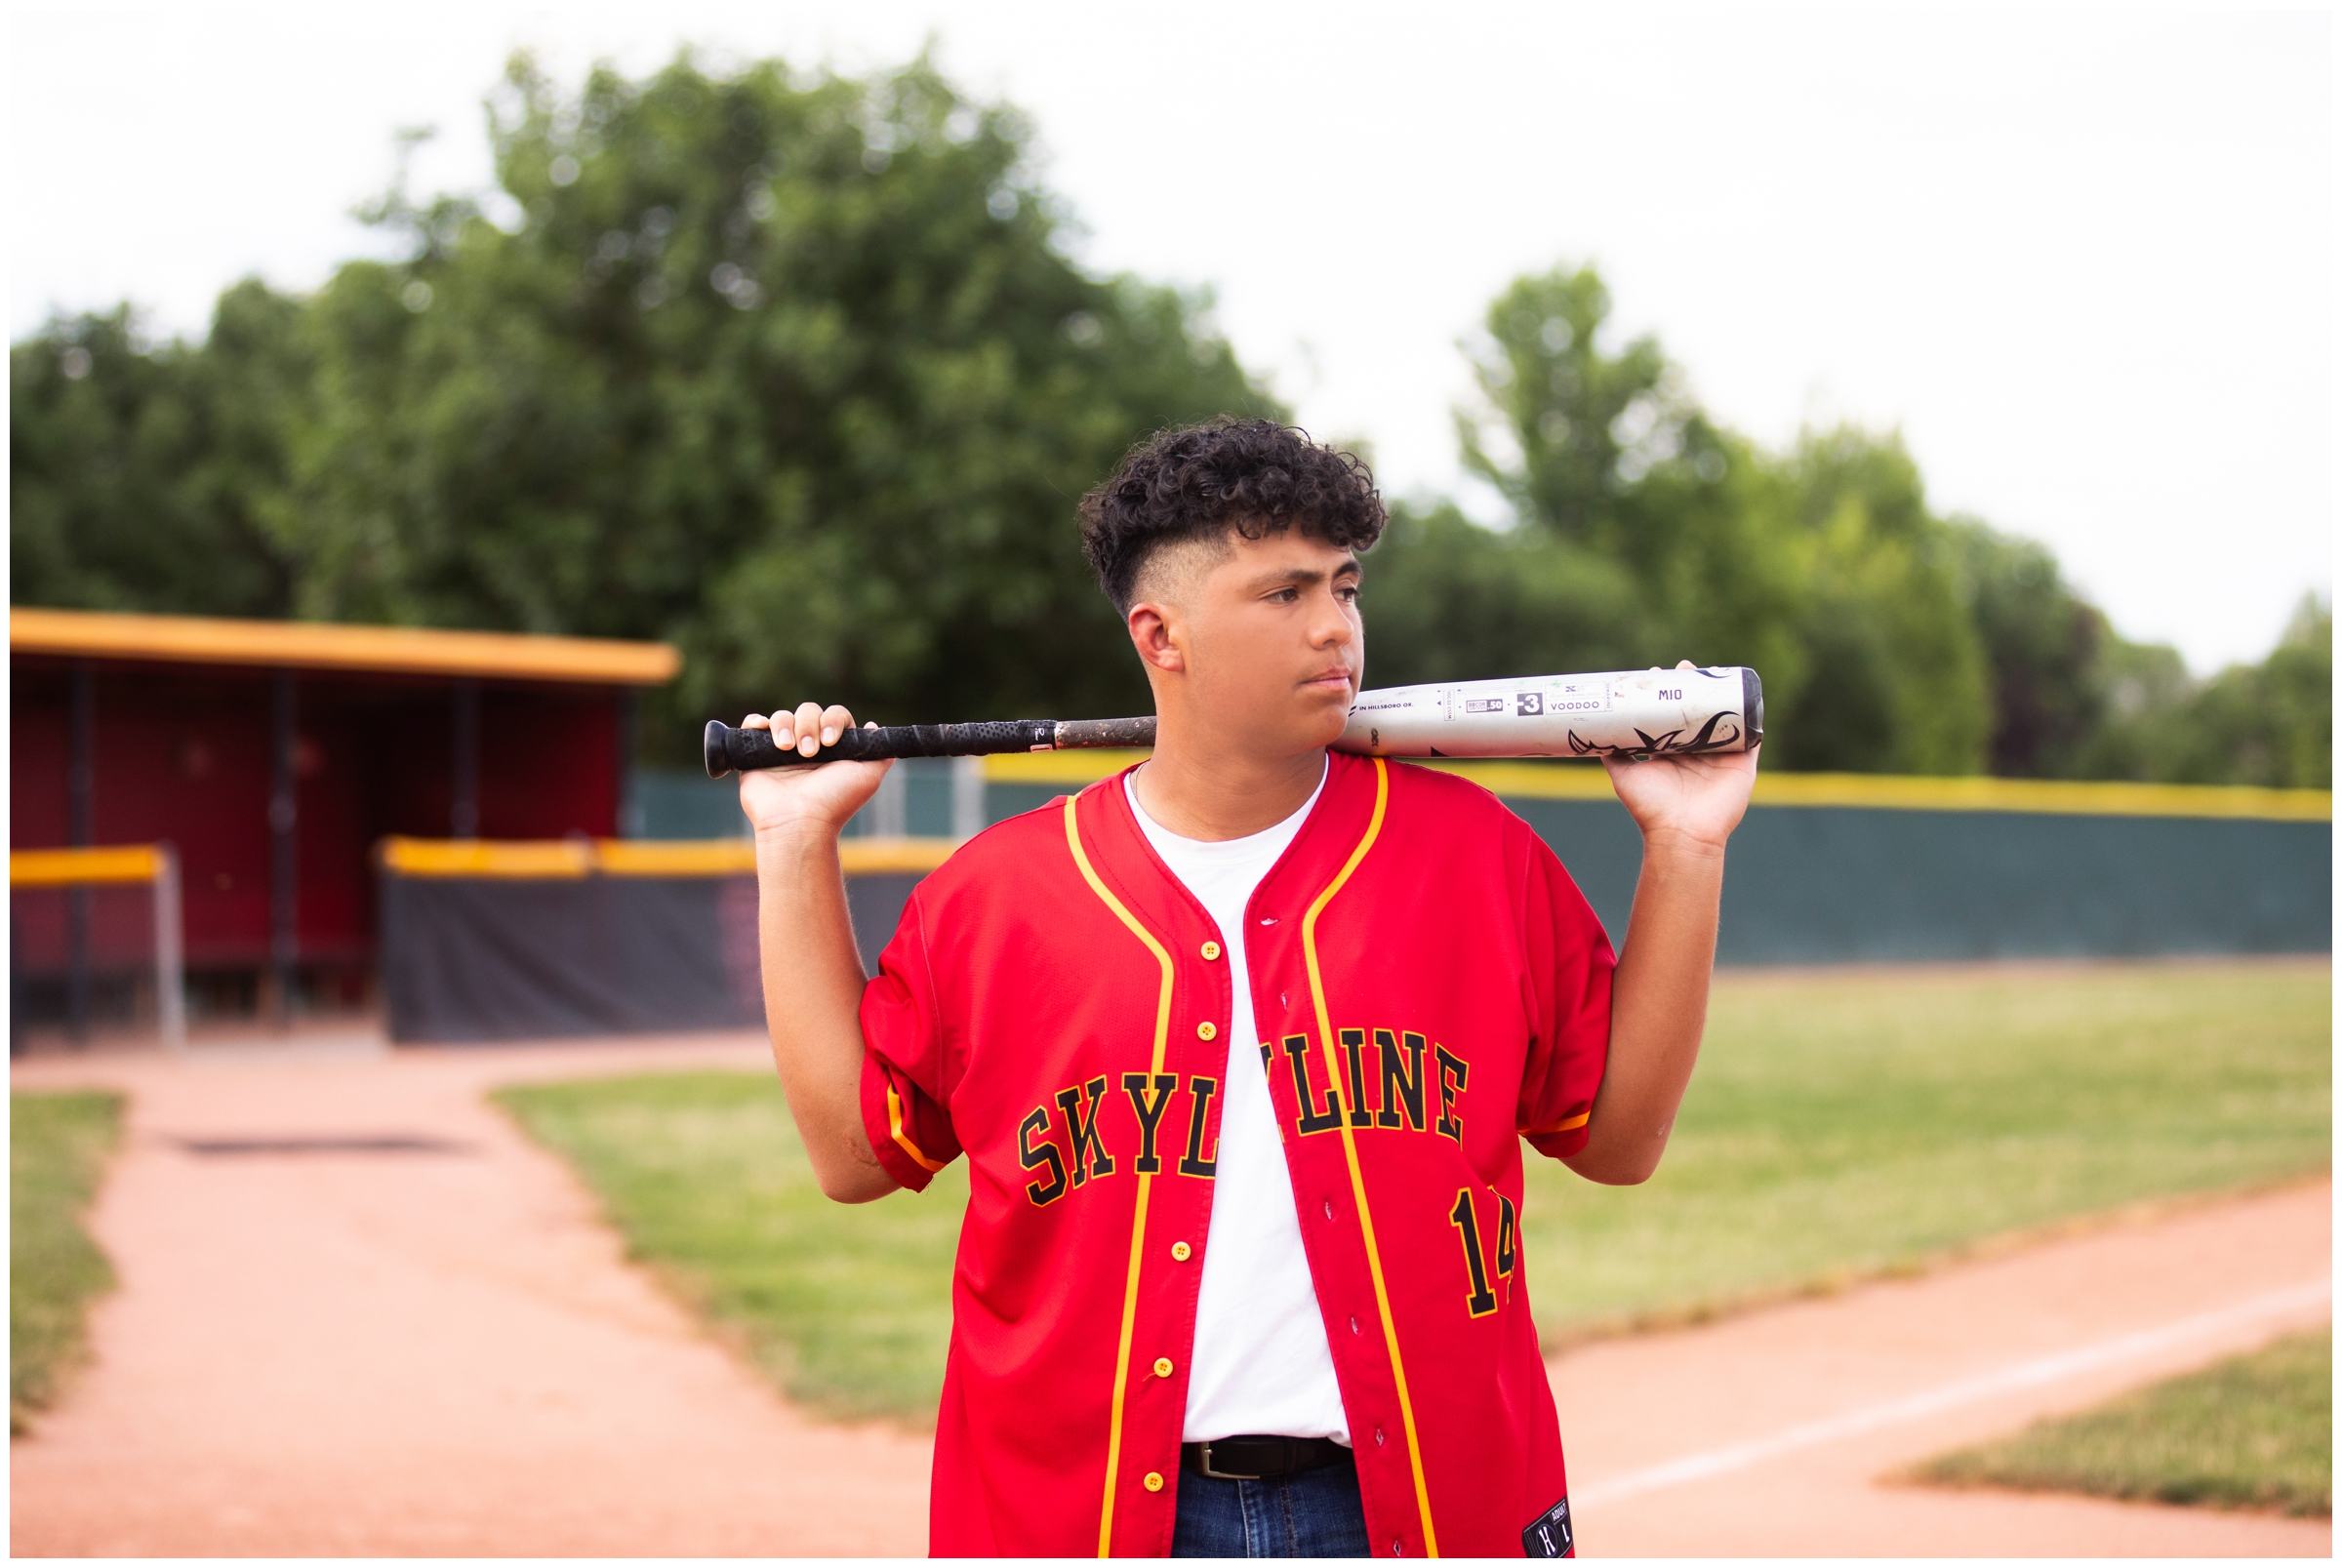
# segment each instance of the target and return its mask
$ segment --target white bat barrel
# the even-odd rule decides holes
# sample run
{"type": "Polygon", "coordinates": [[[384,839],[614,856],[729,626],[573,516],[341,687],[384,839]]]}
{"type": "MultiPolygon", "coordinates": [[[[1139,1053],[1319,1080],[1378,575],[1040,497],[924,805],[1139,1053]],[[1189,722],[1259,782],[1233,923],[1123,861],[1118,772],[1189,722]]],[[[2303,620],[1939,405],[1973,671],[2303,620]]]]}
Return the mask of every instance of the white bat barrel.
{"type": "Polygon", "coordinates": [[[1762,687],[1755,670],[1740,666],[1550,675],[1361,691],[1337,750],[1393,757],[1670,756],[1752,749],[1763,738],[1762,687]]]}

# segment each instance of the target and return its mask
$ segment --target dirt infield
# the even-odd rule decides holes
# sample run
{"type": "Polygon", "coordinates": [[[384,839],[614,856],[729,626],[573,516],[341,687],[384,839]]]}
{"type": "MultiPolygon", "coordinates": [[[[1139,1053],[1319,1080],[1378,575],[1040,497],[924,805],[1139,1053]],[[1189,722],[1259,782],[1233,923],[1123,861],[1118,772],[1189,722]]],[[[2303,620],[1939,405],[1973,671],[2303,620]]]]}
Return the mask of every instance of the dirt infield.
{"type": "Polygon", "coordinates": [[[2054,1242],[1913,1281],[1878,1284],[1694,1330],[1591,1345],[1553,1363],[1583,1550],[1590,1555],[2327,1555],[2330,1522],[1990,1492],[1949,1492],[1878,1480],[1923,1458],[2259,1345],[2285,1331],[2330,1320],[2330,1183],[2322,1182],[2054,1242]]]}
{"type": "MultiPolygon", "coordinates": [[[[738,1035],[603,1045],[393,1052],[356,1035],[161,1057],[45,1058],[15,1066],[18,1088],[107,1083],[132,1093],[127,1142],[92,1220],[123,1281],[93,1321],[95,1362],[12,1455],[12,1548],[18,1554],[915,1554],[924,1548],[928,1443],[891,1428],[821,1427],[793,1413],[626,1261],[575,1180],[482,1101],[490,1085],[666,1066],[764,1065],[761,1040],[738,1035]]],[[[2330,1186],[2322,1183],[2043,1245],[1930,1277],[1771,1309],[1702,1329],[1585,1347],[1553,1367],[1588,1554],[2325,1554],[2328,1524],[2073,1500],[1926,1491],[1874,1480],[1907,1462],[2325,1319],[2330,1186]]]]}
{"type": "Polygon", "coordinates": [[[757,1037],[625,1045],[388,1053],[364,1041],[200,1054],[190,1061],[41,1062],[16,1069],[16,1085],[101,1078],[131,1091],[128,1138],[93,1219],[123,1284],[93,1320],[96,1359],[62,1405],[12,1447],[12,1548],[17,1554],[717,1555],[918,1553],[924,1551],[928,1442],[914,1435],[820,1426],[795,1415],[624,1259],[574,1179],[481,1100],[491,1083],[664,1066],[767,1064],[757,1037]]]}

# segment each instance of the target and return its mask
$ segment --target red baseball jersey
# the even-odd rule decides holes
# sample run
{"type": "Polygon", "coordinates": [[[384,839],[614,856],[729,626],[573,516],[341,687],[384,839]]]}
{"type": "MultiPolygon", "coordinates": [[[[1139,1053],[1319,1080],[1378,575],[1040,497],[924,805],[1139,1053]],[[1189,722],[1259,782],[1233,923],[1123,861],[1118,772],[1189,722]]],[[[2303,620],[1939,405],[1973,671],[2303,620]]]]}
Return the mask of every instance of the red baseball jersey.
{"type": "MultiPolygon", "coordinates": [[[[917,886],[863,1001],[865,1123],[887,1171],[912,1189],[965,1152],[972,1187],[954,1269],[954,1320],[935,1444],[930,1545],[938,1555],[1166,1554],[1172,1539],[1191,1346],[1211,1207],[1232,1000],[1222,932],[1146,843],[1118,778],[987,830],[917,886]]],[[[1511,1554],[1566,1495],[1562,1449],[1520,1264],[1521,1139],[1555,1157],[1579,1150],[1605,1062],[1613,956],[1596,918],[1548,846],[1487,791],[1450,775],[1337,753],[1317,804],[1246,910],[1249,979],[1268,1073],[1310,1266],[1353,1439],[1366,1521],[1377,1554],[1511,1554]]]]}

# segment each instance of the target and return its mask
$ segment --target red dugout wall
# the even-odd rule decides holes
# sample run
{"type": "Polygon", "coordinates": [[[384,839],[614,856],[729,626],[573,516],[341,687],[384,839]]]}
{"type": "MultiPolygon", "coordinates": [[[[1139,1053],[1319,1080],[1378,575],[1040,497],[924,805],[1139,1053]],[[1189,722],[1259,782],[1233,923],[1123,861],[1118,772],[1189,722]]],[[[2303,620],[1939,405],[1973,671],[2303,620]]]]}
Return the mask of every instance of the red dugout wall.
{"type": "MultiPolygon", "coordinates": [[[[13,610],[12,615],[12,848],[168,841],[178,847],[182,875],[186,965],[192,986],[215,1011],[280,995],[356,1001],[367,989],[377,951],[378,898],[372,849],[384,836],[521,838],[610,837],[619,831],[633,691],[672,677],[676,655],[662,645],[458,633],[13,610]]],[[[54,973],[66,962],[66,932],[24,929],[14,957],[20,979],[54,973]]]]}

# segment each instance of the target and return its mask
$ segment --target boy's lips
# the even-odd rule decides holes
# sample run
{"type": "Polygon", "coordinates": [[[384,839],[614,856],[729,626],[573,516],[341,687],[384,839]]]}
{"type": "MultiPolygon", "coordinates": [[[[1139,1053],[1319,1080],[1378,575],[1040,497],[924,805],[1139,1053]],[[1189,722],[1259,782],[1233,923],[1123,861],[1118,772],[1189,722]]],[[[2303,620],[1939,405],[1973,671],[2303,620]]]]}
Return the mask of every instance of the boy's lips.
{"type": "Polygon", "coordinates": [[[1350,671],[1345,668],[1336,668],[1321,672],[1301,683],[1304,690],[1331,690],[1338,688],[1347,696],[1353,694],[1353,681],[1350,671]]]}

